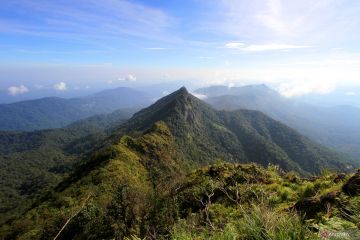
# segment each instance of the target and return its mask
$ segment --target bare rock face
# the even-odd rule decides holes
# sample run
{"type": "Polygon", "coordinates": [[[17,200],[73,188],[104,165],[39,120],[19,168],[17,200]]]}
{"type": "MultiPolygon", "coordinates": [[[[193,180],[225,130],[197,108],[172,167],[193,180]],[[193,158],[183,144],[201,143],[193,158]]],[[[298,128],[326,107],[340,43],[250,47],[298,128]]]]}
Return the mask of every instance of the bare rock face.
{"type": "Polygon", "coordinates": [[[346,194],[352,196],[356,195],[360,195],[360,170],[346,182],[342,188],[342,191],[346,194]]]}

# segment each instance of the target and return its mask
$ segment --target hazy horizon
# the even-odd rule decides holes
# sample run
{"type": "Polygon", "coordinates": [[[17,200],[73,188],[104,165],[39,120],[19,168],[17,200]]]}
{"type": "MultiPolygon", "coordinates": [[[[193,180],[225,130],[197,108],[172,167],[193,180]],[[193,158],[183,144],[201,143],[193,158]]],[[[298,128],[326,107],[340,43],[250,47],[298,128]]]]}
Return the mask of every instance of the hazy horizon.
{"type": "Polygon", "coordinates": [[[86,93],[119,86],[139,87],[166,82],[171,84],[179,82],[191,84],[193,88],[214,85],[240,86],[265,83],[289,98],[314,94],[324,96],[335,93],[347,98],[357,95],[360,84],[360,55],[358,30],[360,23],[360,1],[290,1],[272,0],[266,1],[218,1],[190,0],[178,2],[114,0],[96,1],[92,0],[62,1],[51,2],[42,0],[29,1],[21,0],[13,1],[3,1],[0,7],[0,49],[2,53],[0,63],[0,91],[9,102],[19,98],[31,98],[31,93],[46,89],[59,96],[75,96],[77,91],[86,93]]]}

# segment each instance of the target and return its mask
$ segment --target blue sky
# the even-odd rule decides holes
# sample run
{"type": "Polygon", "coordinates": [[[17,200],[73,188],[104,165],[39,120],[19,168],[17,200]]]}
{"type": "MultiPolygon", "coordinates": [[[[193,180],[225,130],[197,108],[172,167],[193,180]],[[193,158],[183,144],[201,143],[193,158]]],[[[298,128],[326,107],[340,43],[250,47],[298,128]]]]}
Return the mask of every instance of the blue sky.
{"type": "Polygon", "coordinates": [[[360,86],[360,1],[352,0],[179,0],[166,1],[154,0],[141,1],[119,0],[2,0],[0,7],[0,89],[8,92],[9,96],[25,94],[40,88],[49,88],[59,91],[68,91],[81,88],[97,87],[107,88],[124,85],[143,85],[166,81],[188,81],[197,87],[212,84],[241,85],[256,83],[265,83],[274,87],[286,96],[290,97],[313,93],[327,94],[340,86],[360,86]]]}

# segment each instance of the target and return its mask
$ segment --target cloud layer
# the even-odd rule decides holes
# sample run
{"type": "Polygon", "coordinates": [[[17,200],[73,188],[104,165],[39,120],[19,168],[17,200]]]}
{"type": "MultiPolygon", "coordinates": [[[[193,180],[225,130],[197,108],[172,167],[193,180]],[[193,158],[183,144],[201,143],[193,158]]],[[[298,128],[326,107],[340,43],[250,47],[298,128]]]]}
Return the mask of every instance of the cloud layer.
{"type": "Polygon", "coordinates": [[[278,88],[279,92],[284,96],[289,98],[293,97],[297,97],[313,93],[318,94],[326,94],[331,92],[335,90],[336,88],[336,84],[332,83],[314,82],[309,82],[311,81],[305,82],[298,82],[295,81],[291,82],[285,82],[280,84],[278,88]]]}
{"type": "Polygon", "coordinates": [[[12,86],[8,88],[8,91],[9,95],[14,96],[22,94],[29,92],[29,90],[26,86],[22,85],[18,86],[12,86]]]}
{"type": "Polygon", "coordinates": [[[119,81],[134,82],[137,80],[136,76],[135,76],[132,74],[128,74],[127,76],[118,78],[119,81]]]}
{"type": "Polygon", "coordinates": [[[310,48],[310,46],[297,45],[285,44],[278,44],[274,43],[270,44],[255,44],[247,45],[243,43],[237,42],[229,42],[224,45],[225,48],[253,52],[271,51],[278,50],[282,50],[299,49],[310,48]]]}
{"type": "Polygon", "coordinates": [[[9,60],[0,62],[0,88],[8,91],[10,95],[24,94],[29,90],[23,85],[30,86],[40,85],[60,91],[71,90],[66,84],[71,82],[75,87],[95,84],[102,86],[104,82],[127,85],[128,83],[149,85],[161,81],[188,81],[196,85],[214,84],[237,85],[257,83],[266,83],[277,87],[286,96],[297,96],[316,92],[325,93],[342,84],[360,85],[360,37],[358,33],[360,28],[360,1],[330,0],[220,0],[216,1],[200,0],[185,0],[180,3],[169,4],[165,1],[97,0],[59,1],[35,0],[14,0],[2,2],[0,6],[0,32],[4,37],[0,39],[0,50],[4,59],[9,60]]]}
{"type": "Polygon", "coordinates": [[[55,90],[62,91],[63,91],[67,90],[67,86],[65,82],[61,82],[54,84],[54,86],[53,86],[55,90]]]}

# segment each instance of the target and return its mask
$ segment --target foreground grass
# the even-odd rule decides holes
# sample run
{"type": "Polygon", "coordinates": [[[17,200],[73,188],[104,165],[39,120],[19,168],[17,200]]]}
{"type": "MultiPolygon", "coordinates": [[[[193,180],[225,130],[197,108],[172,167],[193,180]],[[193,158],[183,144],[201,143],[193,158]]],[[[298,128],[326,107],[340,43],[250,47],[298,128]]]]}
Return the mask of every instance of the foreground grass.
{"type": "Polygon", "coordinates": [[[172,234],[172,239],[175,240],[208,239],[215,240],[231,240],[238,239],[261,240],[289,240],[320,239],[317,234],[312,232],[307,224],[303,222],[297,214],[293,213],[282,213],[276,212],[264,206],[257,206],[251,209],[245,211],[239,219],[233,219],[226,224],[223,229],[214,230],[210,230],[206,228],[199,228],[195,225],[193,225],[189,222],[181,222],[176,225],[172,234]]]}

